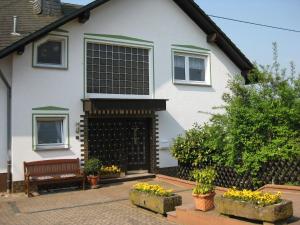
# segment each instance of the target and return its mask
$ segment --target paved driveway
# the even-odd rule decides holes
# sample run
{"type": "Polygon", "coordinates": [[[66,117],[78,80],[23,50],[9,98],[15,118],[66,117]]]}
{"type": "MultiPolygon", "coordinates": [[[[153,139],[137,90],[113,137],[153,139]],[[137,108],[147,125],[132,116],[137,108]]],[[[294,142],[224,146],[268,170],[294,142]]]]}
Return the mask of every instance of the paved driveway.
{"type": "MultiPolygon", "coordinates": [[[[21,194],[14,195],[7,197],[0,197],[0,225],[55,225],[95,225],[106,225],[110,224],[115,225],[145,225],[172,224],[164,217],[158,214],[133,206],[128,199],[128,192],[131,187],[136,181],[117,184],[106,186],[96,190],[76,191],[70,191],[62,193],[57,193],[47,194],[32,198],[28,198],[21,194]]],[[[148,182],[155,183],[160,183],[163,187],[175,189],[175,191],[184,192],[184,188],[176,186],[160,181],[151,180],[148,182]]]]}

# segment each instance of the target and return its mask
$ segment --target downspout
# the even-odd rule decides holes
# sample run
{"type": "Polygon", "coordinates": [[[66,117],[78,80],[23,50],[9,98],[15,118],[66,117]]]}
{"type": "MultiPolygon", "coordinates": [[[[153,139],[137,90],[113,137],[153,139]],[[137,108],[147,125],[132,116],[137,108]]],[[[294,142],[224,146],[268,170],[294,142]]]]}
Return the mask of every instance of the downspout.
{"type": "Polygon", "coordinates": [[[7,148],[8,146],[7,153],[7,193],[11,193],[12,187],[12,182],[11,163],[11,87],[1,71],[0,69],[0,78],[3,82],[5,85],[7,89],[7,148]]]}

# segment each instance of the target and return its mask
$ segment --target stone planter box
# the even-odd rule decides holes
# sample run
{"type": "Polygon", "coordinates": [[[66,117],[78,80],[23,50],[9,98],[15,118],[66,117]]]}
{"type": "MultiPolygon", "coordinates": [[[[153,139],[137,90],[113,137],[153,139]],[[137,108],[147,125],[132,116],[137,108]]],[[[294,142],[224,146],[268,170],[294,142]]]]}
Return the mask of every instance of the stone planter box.
{"type": "Polygon", "coordinates": [[[261,221],[268,223],[274,223],[277,221],[285,220],[293,215],[293,207],[291,201],[283,200],[280,203],[263,207],[257,206],[248,202],[240,201],[222,197],[223,196],[215,196],[215,206],[218,212],[222,214],[229,215],[251,219],[261,221]]]}
{"type": "Polygon", "coordinates": [[[118,177],[120,177],[120,173],[116,173],[118,174],[109,174],[101,175],[100,173],[100,178],[103,179],[120,178],[118,177]]]}
{"type": "Polygon", "coordinates": [[[166,214],[167,212],[174,211],[176,206],[180,206],[182,203],[182,197],[176,194],[173,195],[169,197],[166,197],[158,196],[142,192],[135,190],[131,190],[130,193],[130,199],[133,204],[142,207],[161,214],[166,214]]]}

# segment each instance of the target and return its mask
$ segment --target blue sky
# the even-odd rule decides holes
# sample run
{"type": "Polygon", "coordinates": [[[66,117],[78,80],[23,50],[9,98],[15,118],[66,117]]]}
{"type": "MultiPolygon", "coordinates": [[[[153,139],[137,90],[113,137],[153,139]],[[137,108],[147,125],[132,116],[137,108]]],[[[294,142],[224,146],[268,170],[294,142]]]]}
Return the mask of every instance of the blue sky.
{"type": "MultiPolygon", "coordinates": [[[[272,64],[272,42],[277,42],[279,49],[279,61],[282,66],[289,67],[289,63],[292,59],[295,62],[297,71],[300,72],[300,33],[296,33],[265,28],[223,20],[222,19],[212,18],[216,23],[246,55],[251,61],[255,61],[261,64],[272,64]]],[[[208,14],[227,17],[259,23],[281,27],[292,28],[290,29],[300,30],[300,0],[212,0],[195,0],[200,7],[208,14]]],[[[90,0],[63,0],[63,2],[67,2],[79,4],[86,4],[92,1],[90,0]]]]}

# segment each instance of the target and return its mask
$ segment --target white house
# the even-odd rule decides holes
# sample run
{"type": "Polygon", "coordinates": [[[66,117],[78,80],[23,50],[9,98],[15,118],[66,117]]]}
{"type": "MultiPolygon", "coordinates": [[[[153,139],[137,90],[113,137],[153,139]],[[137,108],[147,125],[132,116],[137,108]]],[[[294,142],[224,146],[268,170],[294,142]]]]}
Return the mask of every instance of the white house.
{"type": "Polygon", "coordinates": [[[1,189],[5,188],[7,177],[12,176],[12,188],[16,191],[24,179],[23,162],[49,159],[80,158],[83,164],[85,159],[95,157],[100,158],[104,164],[115,164],[120,166],[125,173],[134,170],[146,170],[154,174],[160,168],[176,166],[177,162],[170,154],[169,148],[173,138],[182,133],[196,122],[202,123],[208,120],[208,116],[198,111],[211,111],[212,107],[222,104],[221,97],[225,90],[228,79],[232,76],[241,74],[246,78],[248,71],[252,68],[252,64],[209,17],[191,0],[97,0],[83,7],[76,5],[62,3],[58,0],[21,0],[17,1],[1,0],[0,5],[0,164],[1,189]],[[11,169],[7,165],[7,161],[11,161],[11,169]]]}

